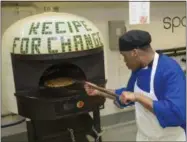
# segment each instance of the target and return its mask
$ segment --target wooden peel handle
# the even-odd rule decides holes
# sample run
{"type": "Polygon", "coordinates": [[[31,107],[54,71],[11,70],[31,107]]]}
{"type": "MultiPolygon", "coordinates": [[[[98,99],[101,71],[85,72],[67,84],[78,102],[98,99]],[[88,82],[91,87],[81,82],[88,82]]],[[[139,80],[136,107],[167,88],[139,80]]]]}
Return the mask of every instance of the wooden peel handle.
{"type": "Polygon", "coordinates": [[[99,92],[98,96],[100,96],[114,100],[116,100],[116,97],[115,97],[103,92],[99,92]]]}
{"type": "MultiPolygon", "coordinates": [[[[84,82],[93,88],[98,90],[102,92],[98,95],[102,95],[101,96],[109,98],[113,100],[117,100],[115,99],[119,96],[118,95],[104,88],[98,86],[89,82],[84,82]]],[[[129,103],[131,103],[131,101],[127,101],[127,105],[129,103]]]]}
{"type": "Polygon", "coordinates": [[[105,93],[112,96],[113,97],[117,97],[118,95],[102,87],[100,87],[96,85],[89,82],[84,82],[93,88],[105,93]]]}

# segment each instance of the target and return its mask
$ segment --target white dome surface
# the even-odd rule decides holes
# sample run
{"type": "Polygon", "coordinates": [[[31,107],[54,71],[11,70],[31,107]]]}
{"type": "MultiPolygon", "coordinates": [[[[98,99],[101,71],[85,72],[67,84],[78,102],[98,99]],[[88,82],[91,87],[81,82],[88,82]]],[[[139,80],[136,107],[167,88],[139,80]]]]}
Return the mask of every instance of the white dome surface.
{"type": "Polygon", "coordinates": [[[46,13],[38,14],[20,20],[15,23],[8,28],[5,33],[3,37],[3,48],[9,48],[11,53],[18,54],[25,54],[29,55],[38,54],[55,54],[67,52],[83,51],[95,48],[99,48],[103,47],[103,43],[102,38],[100,32],[96,26],[90,21],[82,17],[66,13],[48,12],[46,13]]]}

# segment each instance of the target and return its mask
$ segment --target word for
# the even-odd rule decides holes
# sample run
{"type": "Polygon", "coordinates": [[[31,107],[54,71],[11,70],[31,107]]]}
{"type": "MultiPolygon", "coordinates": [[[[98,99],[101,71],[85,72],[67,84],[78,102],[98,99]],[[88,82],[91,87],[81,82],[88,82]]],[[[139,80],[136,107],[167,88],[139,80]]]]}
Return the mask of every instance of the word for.
{"type": "Polygon", "coordinates": [[[171,29],[172,33],[174,33],[175,29],[176,28],[181,26],[186,27],[186,16],[182,17],[177,16],[173,17],[172,18],[170,17],[164,17],[163,19],[164,29],[171,29]]]}
{"type": "Polygon", "coordinates": [[[20,54],[41,54],[45,52],[45,53],[52,54],[67,52],[76,51],[80,51],[95,48],[99,47],[103,47],[103,44],[99,35],[99,31],[95,33],[80,35],[75,35],[71,37],[73,38],[68,38],[65,36],[50,36],[45,38],[35,37],[25,37],[19,38],[21,37],[15,37],[13,43],[13,53],[17,53],[18,49],[20,54]]]}

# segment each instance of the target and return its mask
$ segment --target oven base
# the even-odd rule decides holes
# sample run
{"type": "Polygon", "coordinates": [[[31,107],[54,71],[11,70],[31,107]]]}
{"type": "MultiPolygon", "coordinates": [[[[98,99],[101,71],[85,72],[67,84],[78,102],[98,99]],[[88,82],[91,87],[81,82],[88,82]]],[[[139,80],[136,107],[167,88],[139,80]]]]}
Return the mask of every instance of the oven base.
{"type": "Polygon", "coordinates": [[[68,117],[58,120],[31,120],[27,121],[28,142],[89,142],[86,135],[88,135],[92,136],[95,140],[95,142],[100,142],[102,142],[101,136],[99,139],[97,136],[94,132],[92,128],[93,126],[97,131],[99,134],[101,131],[100,119],[100,115],[99,108],[96,108],[93,112],[93,120],[88,113],[83,114],[76,116],[68,117]],[[67,129],[72,129],[74,133],[73,134],[67,129]],[[97,137],[98,139],[98,141],[97,141],[97,137]]]}
{"type": "Polygon", "coordinates": [[[83,92],[77,95],[66,97],[44,97],[40,96],[39,92],[36,92],[32,91],[34,92],[20,92],[15,94],[17,100],[18,110],[19,115],[28,118],[32,120],[55,120],[60,119],[74,115],[77,115],[90,112],[91,111],[95,108],[98,107],[103,108],[106,99],[103,97],[97,96],[93,97],[89,97],[83,92]],[[35,94],[35,96],[32,95],[35,94]]]}

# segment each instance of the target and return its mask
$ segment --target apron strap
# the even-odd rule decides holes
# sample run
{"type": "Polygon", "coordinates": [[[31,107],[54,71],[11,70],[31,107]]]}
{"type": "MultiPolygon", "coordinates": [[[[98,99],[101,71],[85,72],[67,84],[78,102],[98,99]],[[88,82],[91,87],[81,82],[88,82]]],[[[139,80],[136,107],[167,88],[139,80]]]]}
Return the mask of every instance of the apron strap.
{"type": "MultiPolygon", "coordinates": [[[[150,86],[150,92],[151,94],[155,94],[154,89],[154,79],[157,67],[159,58],[159,54],[155,52],[155,54],[153,64],[151,73],[150,86]]],[[[155,95],[155,97],[156,97],[156,96],[155,95]]],[[[157,99],[156,98],[156,100],[157,100],[157,99]]]]}

